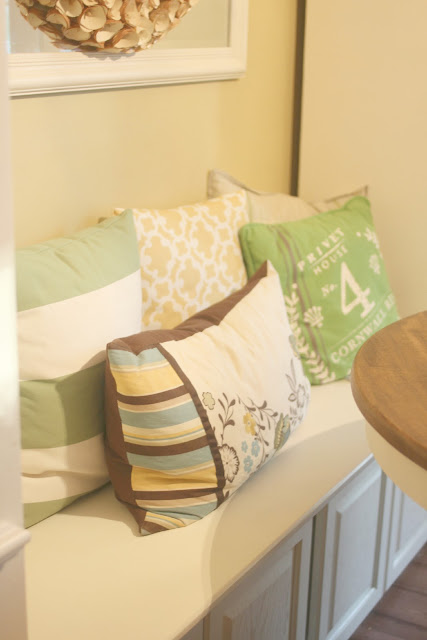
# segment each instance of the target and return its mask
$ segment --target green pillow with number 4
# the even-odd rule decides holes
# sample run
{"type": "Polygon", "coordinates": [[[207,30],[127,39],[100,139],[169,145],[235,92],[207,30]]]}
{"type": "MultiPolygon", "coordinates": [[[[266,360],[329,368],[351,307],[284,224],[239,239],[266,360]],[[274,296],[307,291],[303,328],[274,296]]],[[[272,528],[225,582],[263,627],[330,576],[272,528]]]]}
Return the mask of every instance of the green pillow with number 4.
{"type": "Polygon", "coordinates": [[[358,349],[367,338],[379,329],[398,319],[395,301],[387,277],[375,230],[368,200],[363,197],[354,197],[340,209],[319,214],[303,220],[272,225],[257,223],[247,224],[241,228],[239,236],[248,276],[256,272],[266,259],[270,261],[279,273],[290,323],[295,335],[296,343],[307,376],[312,384],[321,384],[345,377],[350,373],[352,363],[358,349]]]}

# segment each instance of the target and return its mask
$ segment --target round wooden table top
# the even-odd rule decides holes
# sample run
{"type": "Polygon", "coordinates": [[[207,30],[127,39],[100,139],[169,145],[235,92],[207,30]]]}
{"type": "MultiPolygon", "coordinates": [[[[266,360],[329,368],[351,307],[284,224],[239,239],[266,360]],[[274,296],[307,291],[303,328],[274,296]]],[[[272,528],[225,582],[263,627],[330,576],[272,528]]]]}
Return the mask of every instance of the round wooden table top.
{"type": "Polygon", "coordinates": [[[427,471],[427,311],[403,319],[388,326],[371,336],[362,346],[358,352],[354,361],[351,376],[352,392],[357,405],[369,424],[398,451],[427,471]]]}

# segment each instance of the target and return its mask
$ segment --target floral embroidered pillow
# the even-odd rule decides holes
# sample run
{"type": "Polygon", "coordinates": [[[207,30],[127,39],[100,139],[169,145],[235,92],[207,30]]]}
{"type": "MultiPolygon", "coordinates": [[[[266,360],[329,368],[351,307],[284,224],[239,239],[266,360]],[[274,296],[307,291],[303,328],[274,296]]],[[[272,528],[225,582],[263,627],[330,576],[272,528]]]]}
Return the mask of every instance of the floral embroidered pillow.
{"type": "Polygon", "coordinates": [[[389,284],[368,201],[365,197],[355,197],[341,208],[319,214],[303,220],[272,225],[256,224],[244,225],[239,235],[248,275],[252,275],[267,258],[279,272],[290,323],[295,335],[297,348],[301,356],[306,374],[312,384],[321,384],[345,377],[350,373],[353,360],[359,347],[372,333],[398,319],[394,297],[389,284]]]}
{"type": "Polygon", "coordinates": [[[291,432],[300,424],[306,413],[310,396],[310,387],[295,349],[295,339],[290,328],[278,274],[267,261],[243,288],[222,301],[193,316],[174,329],[145,331],[108,344],[106,374],[107,460],[110,475],[117,497],[129,508],[144,535],[188,525],[213,511],[284,445],[291,432]]]}

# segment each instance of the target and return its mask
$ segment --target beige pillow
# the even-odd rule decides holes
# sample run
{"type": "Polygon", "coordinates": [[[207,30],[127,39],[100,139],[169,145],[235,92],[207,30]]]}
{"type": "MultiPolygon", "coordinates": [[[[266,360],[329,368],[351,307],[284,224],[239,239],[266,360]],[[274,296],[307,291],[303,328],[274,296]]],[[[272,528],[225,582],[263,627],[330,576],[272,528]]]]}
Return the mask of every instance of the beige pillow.
{"type": "MultiPolygon", "coordinates": [[[[217,302],[243,286],[247,280],[238,239],[238,229],[249,221],[246,193],[241,190],[208,201],[166,210],[131,209],[137,233],[141,269],[143,310],[142,327],[146,329],[171,328],[203,309],[217,302]]],[[[119,214],[124,209],[116,209],[114,213],[119,214]]]]}
{"type": "Polygon", "coordinates": [[[347,204],[349,200],[356,196],[360,196],[368,198],[369,193],[367,184],[353,191],[328,198],[324,200],[314,201],[309,203],[316,213],[321,213],[341,208],[347,204]]]}
{"type": "Polygon", "coordinates": [[[208,173],[207,186],[207,193],[210,199],[240,189],[245,189],[248,198],[249,214],[251,221],[272,224],[300,220],[318,213],[341,207],[351,198],[355,196],[361,196],[368,197],[368,190],[366,186],[349,193],[332,197],[326,200],[309,203],[300,198],[280,193],[273,193],[258,191],[250,188],[225,172],[218,170],[212,170],[208,173]]]}

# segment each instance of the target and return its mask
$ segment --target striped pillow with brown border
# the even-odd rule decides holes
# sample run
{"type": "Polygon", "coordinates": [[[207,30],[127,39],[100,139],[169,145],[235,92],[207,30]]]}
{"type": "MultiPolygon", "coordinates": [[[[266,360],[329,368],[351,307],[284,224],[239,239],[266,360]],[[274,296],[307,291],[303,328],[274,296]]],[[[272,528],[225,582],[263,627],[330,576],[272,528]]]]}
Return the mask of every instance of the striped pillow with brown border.
{"type": "Polygon", "coordinates": [[[269,263],[265,263],[243,289],[187,320],[174,329],[147,331],[114,341],[107,346],[106,386],[107,448],[107,464],[116,495],[131,511],[144,535],[185,526],[207,515],[216,508],[282,447],[291,432],[304,418],[311,391],[294,348],[295,341],[289,325],[278,276],[269,263]]]}

